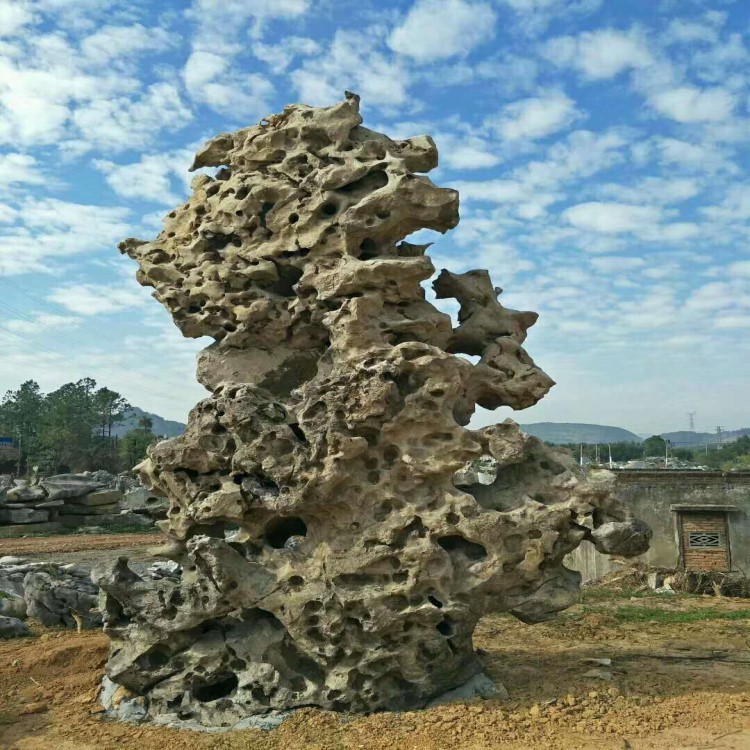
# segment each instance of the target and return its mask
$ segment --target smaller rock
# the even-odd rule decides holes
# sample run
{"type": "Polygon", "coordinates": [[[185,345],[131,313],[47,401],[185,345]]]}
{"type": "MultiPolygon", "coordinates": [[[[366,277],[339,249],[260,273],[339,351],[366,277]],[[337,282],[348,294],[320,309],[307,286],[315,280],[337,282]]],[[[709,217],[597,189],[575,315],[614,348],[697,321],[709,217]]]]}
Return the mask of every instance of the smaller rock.
{"type": "Polygon", "coordinates": [[[484,699],[493,698],[497,698],[506,701],[509,697],[507,690],[501,685],[492,681],[485,673],[479,673],[471,678],[466,682],[458,687],[445,692],[437,697],[427,704],[427,707],[431,707],[459,701],[468,701],[479,697],[484,699]]]}
{"type": "Polygon", "coordinates": [[[584,673],[582,676],[595,679],[599,679],[605,681],[611,681],[613,677],[612,673],[608,671],[600,669],[593,669],[584,673]]]}
{"type": "Polygon", "coordinates": [[[0,510],[0,523],[15,524],[23,524],[42,523],[49,520],[49,512],[42,510],[37,510],[33,508],[4,508],[0,510]]]}
{"type": "Polygon", "coordinates": [[[11,556],[4,556],[0,558],[0,566],[13,565],[18,565],[23,563],[24,559],[19,557],[11,556]]]}
{"type": "Polygon", "coordinates": [[[43,487],[39,486],[18,486],[11,489],[6,492],[6,497],[8,501],[25,501],[23,502],[42,500],[46,498],[47,494],[43,487]]]}
{"type": "Polygon", "coordinates": [[[24,637],[31,635],[31,633],[27,625],[18,618],[12,617],[0,616],[0,638],[24,637]]]}

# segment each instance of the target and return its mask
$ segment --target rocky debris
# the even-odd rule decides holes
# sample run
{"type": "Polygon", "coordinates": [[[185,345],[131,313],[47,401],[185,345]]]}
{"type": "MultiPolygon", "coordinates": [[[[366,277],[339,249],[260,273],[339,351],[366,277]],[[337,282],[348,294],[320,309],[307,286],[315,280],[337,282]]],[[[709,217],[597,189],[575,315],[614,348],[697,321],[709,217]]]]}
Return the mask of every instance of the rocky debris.
{"type": "Polygon", "coordinates": [[[169,506],[168,498],[157,496],[151,491],[143,487],[139,486],[140,487],[132,488],[125,493],[120,503],[120,507],[124,510],[146,516],[155,520],[164,520],[166,517],[169,506]]]}
{"type": "Polygon", "coordinates": [[[136,511],[125,500],[126,496],[144,490],[133,476],[125,475],[114,476],[105,471],[58,475],[41,479],[38,484],[30,484],[25,480],[3,479],[0,489],[0,532],[5,536],[14,536],[29,533],[46,533],[71,528],[84,528],[90,526],[151,526],[161,511],[161,518],[167,514],[164,500],[151,504],[153,508],[136,511]]]}
{"type": "Polygon", "coordinates": [[[0,615],[0,638],[8,638],[29,636],[31,634],[27,625],[19,618],[0,615]]]}
{"type": "Polygon", "coordinates": [[[95,628],[102,624],[101,614],[98,609],[98,589],[88,578],[87,573],[74,570],[60,571],[56,573],[38,571],[28,573],[24,580],[24,598],[26,602],[28,616],[47,626],[60,626],[84,628],[95,628]]]}
{"type": "Polygon", "coordinates": [[[403,240],[421,228],[444,232],[458,223],[458,195],[421,175],[437,166],[437,149],[427,135],[397,142],[361,126],[358,96],[328,108],[294,105],[254,127],[218,136],[197,154],[194,167],[217,167],[216,175],[195,177],[191,199],[167,215],[164,230],[153,242],[128,239],[119,247],[139,263],[138,281],[152,288],[187,337],[211,336],[216,341],[199,356],[198,378],[213,394],[193,408],[185,435],[155,445],[139,468],[144,484],[170,501],[167,517],[159,526],[172,538],[163,553],[181,566],[181,576],[149,580],[128,569],[126,558],[94,570],[111,645],[107,677],[141,700],[149,718],[227,727],[250,716],[308,706],[359,712],[420,707],[480,676],[483,667],[472,649],[472,631],[486,611],[507,611],[526,622],[543,621],[578,600],[580,576],[562,566],[563,557],[604,524],[621,524],[599,544],[610,547],[622,539],[628,555],[645,551],[648,536],[613,495],[613,476],[603,471],[584,479],[572,458],[524,434],[512,420],[477,430],[466,429],[476,406],[524,408],[536,403],[553,384],[521,347],[537,314],[504,308],[486,271],[442,272],[434,285],[438,297],[459,301],[459,326],[425,299],[421,285],[434,271],[425,246],[403,240]],[[484,455],[498,462],[493,483],[456,488],[454,473],[484,455]],[[478,355],[476,365],[457,354],[478,355]]]}

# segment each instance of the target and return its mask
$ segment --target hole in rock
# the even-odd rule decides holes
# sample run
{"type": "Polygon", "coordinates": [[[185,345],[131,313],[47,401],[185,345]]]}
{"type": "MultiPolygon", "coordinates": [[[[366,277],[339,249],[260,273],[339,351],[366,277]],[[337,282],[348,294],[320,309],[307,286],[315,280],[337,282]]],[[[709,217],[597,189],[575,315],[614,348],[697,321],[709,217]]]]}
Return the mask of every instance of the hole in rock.
{"type": "Polygon", "coordinates": [[[337,191],[344,193],[355,193],[360,192],[367,193],[381,188],[388,184],[388,174],[383,170],[375,170],[361,178],[338,188],[337,191]]]}
{"type": "Polygon", "coordinates": [[[273,519],[266,524],[264,535],[265,541],[272,547],[276,549],[282,549],[290,538],[294,536],[306,537],[307,533],[307,527],[304,521],[298,517],[291,516],[273,519]]]}
{"type": "Polygon", "coordinates": [[[288,220],[290,224],[292,224],[296,223],[299,219],[299,215],[297,213],[293,213],[289,215],[288,220]]]}
{"type": "Polygon", "coordinates": [[[365,238],[360,245],[360,260],[368,260],[378,256],[378,247],[376,242],[370,238],[365,238]]]}
{"type": "Polygon", "coordinates": [[[288,425],[291,430],[295,435],[301,442],[307,442],[305,434],[301,428],[298,423],[292,423],[288,425]]]}
{"type": "Polygon", "coordinates": [[[170,662],[170,652],[166,647],[160,646],[155,646],[138,658],[138,662],[144,669],[157,670],[170,662]]]}
{"type": "Polygon", "coordinates": [[[461,555],[473,561],[481,560],[487,556],[486,548],[481,544],[470,541],[460,535],[448,535],[437,539],[437,543],[447,552],[453,557],[455,555],[461,555]]]}
{"type": "Polygon", "coordinates": [[[431,604],[437,608],[441,609],[443,608],[443,604],[438,598],[433,595],[428,595],[428,600],[431,604]]]}
{"type": "Polygon", "coordinates": [[[324,215],[329,216],[333,216],[337,211],[337,207],[334,203],[328,202],[321,207],[321,211],[324,215]]]}
{"type": "Polygon", "coordinates": [[[436,626],[436,628],[443,636],[448,637],[452,636],[454,632],[454,628],[452,624],[447,620],[441,620],[436,626]]]}
{"type": "Polygon", "coordinates": [[[290,265],[282,265],[277,263],[277,270],[279,278],[268,290],[285,297],[292,297],[296,296],[293,287],[299,280],[303,274],[303,270],[290,265]]]}
{"type": "Polygon", "coordinates": [[[297,589],[302,587],[304,583],[304,579],[300,576],[291,576],[288,580],[290,587],[297,589]]]}
{"type": "Polygon", "coordinates": [[[538,539],[542,537],[542,533],[540,530],[536,529],[531,529],[528,533],[528,538],[533,539],[538,539]]]}
{"type": "Polygon", "coordinates": [[[216,675],[211,681],[193,686],[192,691],[193,697],[200,702],[211,702],[230,695],[238,686],[239,681],[236,674],[229,672],[216,675]]]}

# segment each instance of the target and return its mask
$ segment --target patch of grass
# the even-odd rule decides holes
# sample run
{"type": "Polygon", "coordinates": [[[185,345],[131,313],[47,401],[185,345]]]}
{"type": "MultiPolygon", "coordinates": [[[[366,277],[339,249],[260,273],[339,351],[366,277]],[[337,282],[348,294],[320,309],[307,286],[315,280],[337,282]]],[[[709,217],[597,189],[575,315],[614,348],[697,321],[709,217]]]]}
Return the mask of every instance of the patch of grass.
{"type": "Polygon", "coordinates": [[[0,599],[8,599],[11,597],[4,591],[0,590],[0,599]]]}
{"type": "Polygon", "coordinates": [[[673,623],[688,623],[712,620],[724,620],[733,621],[750,619],[750,608],[734,610],[723,610],[713,607],[686,611],[629,606],[621,606],[615,609],[613,613],[618,622],[622,623],[629,622],[655,622],[660,624],[673,623]]]}

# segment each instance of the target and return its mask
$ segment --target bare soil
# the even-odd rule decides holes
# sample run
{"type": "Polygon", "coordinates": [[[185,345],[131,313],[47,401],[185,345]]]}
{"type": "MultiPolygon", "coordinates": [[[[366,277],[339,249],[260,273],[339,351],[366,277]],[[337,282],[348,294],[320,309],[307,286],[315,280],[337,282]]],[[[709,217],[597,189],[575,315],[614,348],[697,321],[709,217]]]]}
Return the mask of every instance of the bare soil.
{"type": "MultiPolygon", "coordinates": [[[[750,750],[750,604],[748,600],[693,596],[631,598],[627,592],[593,591],[587,599],[553,622],[529,627],[507,616],[488,616],[479,623],[474,641],[488,674],[508,688],[510,700],[477,700],[415,712],[354,717],[311,709],[297,711],[275,731],[247,730],[218,734],[128,725],[104,719],[96,698],[107,652],[107,638],[100,633],[35,628],[36,637],[0,642],[0,750],[496,750],[750,750]],[[596,665],[590,659],[612,659],[611,666],[596,665]]],[[[57,560],[64,556],[118,556],[125,551],[145,555],[145,546],[159,543],[158,535],[22,539],[41,548],[25,547],[22,554],[38,553],[57,560]]],[[[21,553],[0,546],[0,554],[21,553]]]]}
{"type": "MultiPolygon", "coordinates": [[[[74,563],[89,570],[99,563],[125,556],[129,559],[131,566],[136,572],[156,559],[149,554],[148,550],[163,543],[165,537],[160,533],[129,533],[123,534],[86,535],[81,534],[38,537],[0,539],[0,557],[7,555],[20,556],[27,560],[36,561],[53,561],[61,564],[74,563]]],[[[2,690],[0,682],[0,694],[2,690]]]]}

